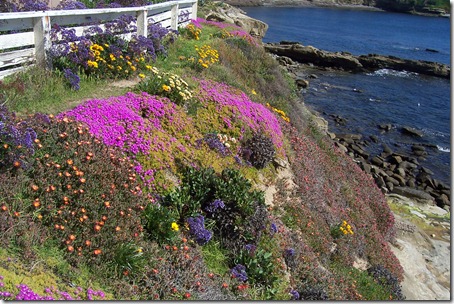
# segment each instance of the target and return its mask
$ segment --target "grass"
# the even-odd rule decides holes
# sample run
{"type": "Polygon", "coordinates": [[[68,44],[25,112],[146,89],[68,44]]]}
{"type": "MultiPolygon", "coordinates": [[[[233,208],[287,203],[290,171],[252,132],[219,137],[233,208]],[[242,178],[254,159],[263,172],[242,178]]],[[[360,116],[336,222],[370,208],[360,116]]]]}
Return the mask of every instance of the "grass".
{"type": "MultiPolygon", "coordinates": [[[[70,90],[67,86],[63,77],[57,72],[52,72],[44,70],[38,67],[31,67],[26,70],[18,73],[12,76],[7,77],[4,81],[5,84],[16,82],[21,83],[25,89],[22,94],[18,93],[13,100],[7,102],[6,105],[11,110],[23,115],[39,112],[51,114],[56,114],[65,110],[72,108],[84,100],[95,98],[103,98],[111,96],[118,96],[127,92],[131,88],[125,87],[113,86],[111,80],[102,80],[84,77],[81,82],[81,87],[79,91],[70,90]]],[[[15,94],[10,91],[6,91],[5,94],[15,94]]]]}

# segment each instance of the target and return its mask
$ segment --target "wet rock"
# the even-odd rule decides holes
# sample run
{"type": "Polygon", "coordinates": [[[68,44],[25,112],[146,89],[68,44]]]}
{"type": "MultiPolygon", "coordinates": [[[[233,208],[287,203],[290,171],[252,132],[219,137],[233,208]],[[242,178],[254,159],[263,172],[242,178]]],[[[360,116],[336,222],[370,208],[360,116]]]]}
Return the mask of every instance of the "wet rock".
{"type": "Polygon", "coordinates": [[[416,189],[408,187],[394,187],[394,188],[393,192],[400,195],[411,198],[432,201],[433,199],[431,195],[421,190],[416,189]]]}
{"type": "Polygon", "coordinates": [[[405,178],[398,174],[393,174],[392,177],[393,178],[398,181],[398,182],[400,186],[404,186],[406,185],[406,181],[405,178]]]}
{"type": "Polygon", "coordinates": [[[369,137],[374,143],[378,143],[378,137],[374,135],[370,135],[369,137]]]}
{"type": "Polygon", "coordinates": [[[407,127],[409,126],[405,126],[401,128],[401,132],[408,135],[413,136],[419,137],[423,137],[423,133],[422,132],[415,129],[416,128],[407,127]]]}
{"type": "Polygon", "coordinates": [[[308,81],[304,79],[297,79],[295,82],[298,87],[301,88],[308,88],[309,86],[309,81],[308,81]]]}
{"type": "Polygon", "coordinates": [[[310,74],[308,77],[312,79],[318,79],[318,76],[314,74],[310,74]]]}
{"type": "Polygon", "coordinates": [[[449,198],[444,194],[443,194],[438,197],[437,197],[435,201],[436,201],[437,205],[438,206],[443,208],[445,206],[451,206],[451,204],[449,198]]]}
{"type": "Polygon", "coordinates": [[[382,124],[378,125],[378,128],[385,131],[390,131],[392,129],[392,125],[390,124],[382,124]]]}
{"type": "MultiPolygon", "coordinates": [[[[399,181],[394,178],[390,176],[386,176],[385,179],[386,184],[388,185],[388,183],[392,183],[395,186],[399,186],[399,181]]],[[[392,191],[391,188],[390,191],[392,191]]]]}

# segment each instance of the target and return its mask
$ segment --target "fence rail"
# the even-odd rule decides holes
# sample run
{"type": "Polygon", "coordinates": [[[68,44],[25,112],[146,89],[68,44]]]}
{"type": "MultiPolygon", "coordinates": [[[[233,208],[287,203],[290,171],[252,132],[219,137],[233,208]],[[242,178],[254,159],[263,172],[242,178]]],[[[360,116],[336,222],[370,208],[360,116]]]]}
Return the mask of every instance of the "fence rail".
{"type": "Polygon", "coordinates": [[[197,19],[197,0],[177,0],[139,7],[95,9],[71,10],[59,10],[36,12],[6,13],[0,13],[0,79],[18,71],[31,64],[35,64],[48,67],[47,51],[52,47],[52,42],[50,37],[52,25],[57,24],[62,27],[74,28],[79,36],[87,28],[95,24],[100,25],[118,18],[123,15],[133,16],[137,30],[135,34],[147,37],[147,25],[159,23],[164,27],[176,30],[180,26],[184,26],[192,19],[197,19]],[[189,18],[182,19],[178,17],[188,14],[189,18]]]}

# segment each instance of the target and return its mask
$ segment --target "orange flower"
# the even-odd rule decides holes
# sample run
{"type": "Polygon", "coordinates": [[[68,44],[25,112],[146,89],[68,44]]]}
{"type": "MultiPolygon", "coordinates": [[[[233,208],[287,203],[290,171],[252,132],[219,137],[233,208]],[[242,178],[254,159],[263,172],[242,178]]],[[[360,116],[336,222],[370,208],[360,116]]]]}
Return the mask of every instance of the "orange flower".
{"type": "Polygon", "coordinates": [[[71,240],[75,240],[76,238],[74,235],[70,235],[69,238],[71,240]]]}
{"type": "Polygon", "coordinates": [[[110,202],[106,201],[105,203],[104,201],[104,205],[108,208],[110,207],[110,202]]]}
{"type": "Polygon", "coordinates": [[[68,165],[72,165],[73,164],[73,160],[69,159],[66,161],[68,165]]]}
{"type": "Polygon", "coordinates": [[[95,255],[98,255],[102,253],[101,249],[95,249],[94,252],[95,255]]]}
{"type": "Polygon", "coordinates": [[[33,204],[34,207],[36,208],[40,207],[40,202],[38,201],[34,201],[33,204]]]}
{"type": "Polygon", "coordinates": [[[33,191],[37,191],[39,188],[37,185],[33,184],[31,187],[33,191]]]}
{"type": "Polygon", "coordinates": [[[82,183],[85,183],[86,181],[86,179],[85,178],[81,178],[79,181],[82,183]]]}
{"type": "Polygon", "coordinates": [[[94,226],[94,230],[96,231],[100,231],[101,230],[101,226],[97,224],[94,226]]]}
{"type": "Polygon", "coordinates": [[[90,240],[86,240],[85,243],[86,246],[91,246],[91,244],[92,244],[90,240]]]}
{"type": "Polygon", "coordinates": [[[119,232],[121,229],[118,225],[115,229],[115,231],[119,232]]]}
{"type": "Polygon", "coordinates": [[[13,164],[13,165],[15,168],[19,168],[21,165],[22,164],[18,161],[15,161],[13,164]]]}
{"type": "Polygon", "coordinates": [[[73,252],[74,251],[74,247],[70,245],[67,247],[67,248],[69,252],[73,252]]]}

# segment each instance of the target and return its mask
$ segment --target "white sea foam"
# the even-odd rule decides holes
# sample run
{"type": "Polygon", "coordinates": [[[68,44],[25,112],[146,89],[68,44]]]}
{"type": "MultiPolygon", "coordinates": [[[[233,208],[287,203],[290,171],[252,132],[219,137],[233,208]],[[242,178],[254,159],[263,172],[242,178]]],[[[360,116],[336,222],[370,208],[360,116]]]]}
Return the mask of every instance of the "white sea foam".
{"type": "Polygon", "coordinates": [[[442,146],[437,145],[438,150],[444,152],[450,153],[450,148],[440,147],[442,146]]]}
{"type": "Polygon", "coordinates": [[[409,77],[418,75],[418,73],[405,71],[406,70],[400,71],[399,71],[391,69],[380,69],[372,73],[367,73],[368,76],[382,76],[380,77],[388,76],[405,77],[409,77]]]}

